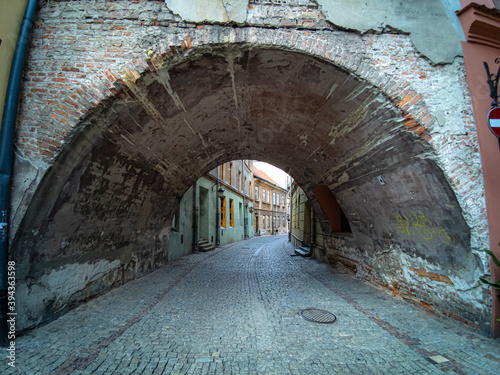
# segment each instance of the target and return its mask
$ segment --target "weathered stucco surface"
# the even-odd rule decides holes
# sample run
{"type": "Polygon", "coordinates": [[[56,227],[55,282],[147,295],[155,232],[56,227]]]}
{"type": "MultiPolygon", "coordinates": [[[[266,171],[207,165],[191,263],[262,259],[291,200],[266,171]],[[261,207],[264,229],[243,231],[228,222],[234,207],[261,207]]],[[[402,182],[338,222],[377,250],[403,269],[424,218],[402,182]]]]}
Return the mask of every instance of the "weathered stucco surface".
{"type": "Polygon", "coordinates": [[[201,22],[205,21],[210,22],[231,22],[242,23],[246,21],[248,4],[248,0],[206,0],[202,1],[198,0],[165,0],[168,7],[175,13],[182,17],[183,20],[197,22],[201,22]]]}
{"type": "MultiPolygon", "coordinates": [[[[40,11],[30,51],[18,129],[15,183],[13,197],[11,257],[16,260],[20,289],[18,299],[27,316],[18,329],[32,327],[93,296],[164,265],[169,260],[168,243],[171,219],[184,192],[201,176],[221,163],[236,159],[266,160],[289,172],[300,183],[319,216],[328,247],[324,256],[333,263],[363,268],[370,279],[425,303],[438,311],[487,327],[489,320],[490,298],[487,290],[478,285],[477,276],[487,272],[482,251],[488,239],[477,141],[461,59],[439,66],[418,51],[411,36],[396,31],[364,34],[341,30],[327,22],[320,6],[310,0],[279,5],[256,2],[248,3],[247,24],[196,23],[183,19],[180,2],[49,2],[40,11]],[[346,213],[354,234],[350,240],[333,236],[312,192],[317,184],[327,185],[346,213]],[[92,283],[72,282],[66,291],[48,280],[69,278],[77,264],[92,283]],[[435,282],[443,292],[438,295],[432,292],[435,282]],[[386,184],[381,186],[377,176],[382,176],[386,184]]],[[[195,7],[197,3],[186,3],[182,7],[195,7]]]]}
{"type": "MultiPolygon", "coordinates": [[[[460,43],[463,38],[463,32],[456,17],[443,21],[448,16],[448,9],[453,5],[448,1],[444,2],[433,0],[407,1],[393,0],[346,0],[342,1],[322,0],[316,0],[321,6],[326,18],[334,24],[345,28],[357,30],[363,33],[370,31],[379,32],[393,29],[408,33],[416,48],[435,63],[451,63],[456,56],[463,55],[460,43]]],[[[460,9],[459,1],[453,1],[456,10],[460,9]]]]}
{"type": "Polygon", "coordinates": [[[69,264],[57,269],[51,269],[50,273],[46,274],[39,278],[36,285],[30,285],[23,283],[17,286],[17,292],[25,298],[17,310],[18,316],[17,324],[23,327],[37,325],[51,318],[67,311],[72,307],[83,301],[107,291],[115,284],[122,285],[122,272],[119,259],[112,262],[101,260],[95,263],[81,263],[69,264]]]}
{"type": "Polygon", "coordinates": [[[318,4],[322,13],[329,22],[338,27],[357,31],[362,33],[373,32],[377,33],[394,30],[409,34],[416,48],[423,54],[435,63],[451,63],[456,56],[462,55],[460,41],[464,39],[461,27],[453,12],[461,8],[458,0],[448,1],[423,0],[419,1],[381,0],[350,0],[346,1],[318,0],[314,1],[304,0],[292,0],[287,2],[275,1],[221,0],[166,0],[167,7],[186,21],[199,22],[231,22],[239,24],[253,23],[252,11],[247,15],[247,9],[265,5],[271,5],[278,8],[282,3],[290,6],[311,6],[318,4]],[[449,19],[443,23],[444,17],[449,19]]]}

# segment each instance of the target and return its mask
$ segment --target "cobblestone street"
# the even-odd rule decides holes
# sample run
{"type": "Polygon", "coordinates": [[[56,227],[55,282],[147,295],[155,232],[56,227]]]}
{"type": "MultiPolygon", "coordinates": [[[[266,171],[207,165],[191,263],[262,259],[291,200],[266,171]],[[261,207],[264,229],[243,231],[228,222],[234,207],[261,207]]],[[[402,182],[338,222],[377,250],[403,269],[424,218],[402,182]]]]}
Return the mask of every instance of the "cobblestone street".
{"type": "Polygon", "coordinates": [[[500,342],[481,336],[464,326],[429,314],[351,276],[336,273],[326,265],[315,260],[290,256],[294,251],[285,235],[255,238],[219,248],[214,251],[186,256],[147,276],[132,282],[73,310],[56,321],[16,338],[16,368],[8,367],[5,354],[0,367],[1,374],[304,374],[500,374],[500,342]],[[335,324],[317,324],[301,319],[299,310],[311,307],[327,310],[337,316],[335,324]]]}

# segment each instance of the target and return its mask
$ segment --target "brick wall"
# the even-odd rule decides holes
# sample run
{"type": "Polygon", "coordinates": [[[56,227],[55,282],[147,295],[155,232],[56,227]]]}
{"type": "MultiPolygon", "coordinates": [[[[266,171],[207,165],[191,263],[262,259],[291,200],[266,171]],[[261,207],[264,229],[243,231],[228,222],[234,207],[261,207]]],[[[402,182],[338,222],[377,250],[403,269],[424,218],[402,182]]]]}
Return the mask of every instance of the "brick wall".
{"type": "MultiPolygon", "coordinates": [[[[202,88],[186,83],[173,92],[168,72],[177,67],[180,71],[205,72],[197,63],[206,54],[219,54],[227,61],[240,60],[246,51],[274,50],[294,52],[311,60],[311,66],[333,65],[346,81],[333,85],[325,100],[346,85],[354,88],[335,104],[360,116],[366,116],[366,109],[377,105],[378,121],[394,124],[378,141],[385,142],[400,133],[421,151],[412,156],[417,164],[427,160],[437,166],[427,180],[450,186],[449,196],[457,202],[453,212],[471,228],[463,238],[462,250],[470,253],[466,261],[472,268],[459,284],[456,274],[440,273],[441,263],[429,263],[411,254],[414,239],[393,239],[398,227],[366,230],[382,242],[372,244],[368,256],[359,239],[367,235],[361,228],[365,224],[355,206],[354,195],[349,196],[345,177],[326,168],[325,156],[318,152],[314,130],[287,127],[278,104],[258,107],[275,118],[274,125],[255,129],[258,135],[242,147],[221,146],[218,135],[241,140],[241,128],[246,123],[233,123],[235,115],[221,128],[204,119],[203,147],[209,150],[202,160],[188,136],[198,131],[177,132],[179,143],[170,148],[173,155],[180,149],[194,152],[181,157],[198,162],[185,170],[173,162],[148,167],[145,180],[162,179],[161,185],[173,195],[166,201],[175,203],[190,184],[182,178],[188,172],[196,178],[225,160],[262,157],[295,174],[309,196],[316,183],[328,184],[353,225],[354,238],[346,245],[330,240],[326,255],[332,261],[355,267],[358,263],[373,282],[401,290],[450,315],[465,301],[473,306],[456,313],[469,321],[478,310],[484,321],[489,309],[488,299],[474,280],[488,271],[481,249],[487,246],[488,237],[477,139],[464,75],[463,60],[458,56],[452,64],[436,65],[420,54],[409,36],[394,31],[378,34],[345,31],[329,23],[315,2],[295,1],[284,3],[254,1],[249,3],[246,25],[185,22],[161,1],[59,1],[44,3],[32,37],[23,86],[23,98],[19,114],[12,221],[13,254],[29,268],[30,251],[21,249],[21,236],[25,240],[36,224],[25,215],[36,207],[48,208],[36,200],[40,191],[47,188],[47,170],[59,178],[61,189],[85,158],[91,158],[103,135],[88,137],[88,133],[111,134],[122,124],[121,141],[137,143],[128,133],[127,115],[144,128],[151,125],[145,119],[160,123],[166,110],[188,111],[183,105],[183,98],[202,88]],[[154,95],[146,89],[157,79],[171,98],[168,109],[154,104],[154,95]],[[443,298],[457,302],[441,307],[429,291],[435,282],[443,291],[443,298]],[[362,97],[367,97],[364,109],[347,107],[362,97]],[[415,270],[443,276],[444,281],[421,276],[415,270]],[[310,163],[310,170],[294,163],[303,153],[303,163],[310,163]],[[398,263],[399,275],[391,274],[392,261],[398,263]],[[280,147],[282,139],[290,139],[291,148],[280,147]],[[271,155],[268,146],[279,150],[282,156],[271,155]],[[392,251],[392,242],[408,251],[392,251]],[[388,263],[378,267],[378,253],[388,263]],[[213,52],[223,45],[224,52],[213,52]],[[134,106],[135,112],[122,110],[134,106]],[[72,153],[66,152],[72,144],[72,153]]],[[[246,84],[233,78],[239,73],[230,62],[220,81],[211,78],[202,84],[211,86],[215,92],[229,80],[235,93],[221,101],[231,102],[235,98],[236,111],[247,109],[247,103],[238,100],[237,86],[246,84]]],[[[110,173],[106,181],[112,181],[117,197],[122,187],[128,192],[120,209],[135,195],[161,203],[161,193],[150,199],[144,183],[140,181],[135,185],[139,192],[132,192],[127,179],[117,184],[115,174],[110,173]]],[[[146,236],[146,224],[140,236],[126,235],[132,243],[144,235],[154,249],[166,224],[154,218],[151,233],[146,236]]],[[[133,168],[113,154],[114,146],[110,143],[106,157],[108,164],[127,177],[133,168]]],[[[128,259],[129,269],[142,262],[142,274],[155,267],[143,266],[159,254],[145,248],[142,255],[128,259]]],[[[393,220],[419,206],[418,192],[409,187],[407,194],[415,194],[415,204],[393,208],[393,220]]],[[[303,69],[297,80],[309,84],[312,70],[303,69]]],[[[48,269],[35,276],[26,271],[26,281],[50,273],[48,269]]],[[[356,193],[370,203],[370,192],[361,190],[356,193]]],[[[120,255],[107,259],[111,271],[118,268],[113,262],[120,255]]],[[[79,179],[75,177],[73,189],[81,189],[79,179]]],[[[328,136],[341,136],[333,126],[328,136]]],[[[159,203],[168,213],[175,209],[159,203]]],[[[32,251],[36,251],[36,239],[32,239],[32,251]]],[[[397,204],[398,191],[391,194],[397,204]]],[[[119,207],[104,202],[102,207],[119,207]]],[[[368,138],[364,144],[375,147],[368,138]]],[[[94,170],[95,179],[103,177],[94,170]]],[[[323,118],[324,127],[332,127],[323,118]]]]}
{"type": "Polygon", "coordinates": [[[368,257],[361,256],[350,243],[350,238],[329,238],[330,252],[326,261],[339,271],[355,275],[361,279],[367,280],[389,291],[396,297],[402,298],[425,309],[430,312],[450,317],[481,331],[488,333],[491,314],[491,292],[486,288],[481,287],[479,282],[468,281],[455,274],[443,274],[449,272],[445,269],[427,262],[423,259],[405,256],[404,252],[396,246],[368,257]]]}

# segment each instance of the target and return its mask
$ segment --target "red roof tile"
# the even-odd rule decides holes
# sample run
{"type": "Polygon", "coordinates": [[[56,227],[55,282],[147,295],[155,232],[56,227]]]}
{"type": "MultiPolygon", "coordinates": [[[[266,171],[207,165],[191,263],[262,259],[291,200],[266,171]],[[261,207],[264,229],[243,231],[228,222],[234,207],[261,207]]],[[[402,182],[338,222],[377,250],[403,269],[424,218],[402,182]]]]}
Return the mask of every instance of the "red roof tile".
{"type": "Polygon", "coordinates": [[[278,186],[280,185],[276,182],[264,172],[260,170],[254,166],[254,171],[253,169],[254,176],[258,177],[278,186]]]}

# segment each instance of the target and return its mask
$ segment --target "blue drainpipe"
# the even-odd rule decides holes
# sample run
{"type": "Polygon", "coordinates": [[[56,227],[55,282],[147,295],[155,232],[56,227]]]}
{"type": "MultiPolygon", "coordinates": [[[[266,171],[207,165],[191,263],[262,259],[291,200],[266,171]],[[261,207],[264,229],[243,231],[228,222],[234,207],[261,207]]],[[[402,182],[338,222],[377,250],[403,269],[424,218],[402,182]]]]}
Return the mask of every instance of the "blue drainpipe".
{"type": "Polygon", "coordinates": [[[8,248],[8,223],[10,200],[10,191],[12,168],[14,133],[15,133],[18,104],[19,91],[24,65],[24,59],[30,31],[33,24],[33,18],[36,12],[37,6],[37,0],[29,0],[21,26],[13,57],[9,78],[0,132],[0,346],[8,346],[10,342],[8,333],[7,320],[15,317],[15,315],[9,315],[7,300],[8,283],[7,276],[8,248]]]}

